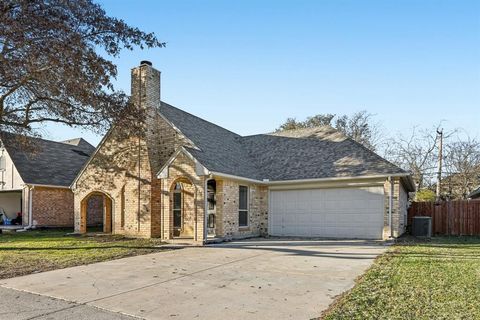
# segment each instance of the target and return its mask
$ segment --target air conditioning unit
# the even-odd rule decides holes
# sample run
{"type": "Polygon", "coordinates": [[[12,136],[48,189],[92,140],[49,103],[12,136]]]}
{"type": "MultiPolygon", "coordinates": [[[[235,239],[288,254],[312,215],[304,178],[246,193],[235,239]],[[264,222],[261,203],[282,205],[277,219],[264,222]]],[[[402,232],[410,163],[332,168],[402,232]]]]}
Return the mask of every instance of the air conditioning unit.
{"type": "Polygon", "coordinates": [[[412,235],[416,237],[426,237],[430,238],[432,234],[432,221],[431,217],[421,216],[415,216],[413,218],[412,231],[412,235]]]}

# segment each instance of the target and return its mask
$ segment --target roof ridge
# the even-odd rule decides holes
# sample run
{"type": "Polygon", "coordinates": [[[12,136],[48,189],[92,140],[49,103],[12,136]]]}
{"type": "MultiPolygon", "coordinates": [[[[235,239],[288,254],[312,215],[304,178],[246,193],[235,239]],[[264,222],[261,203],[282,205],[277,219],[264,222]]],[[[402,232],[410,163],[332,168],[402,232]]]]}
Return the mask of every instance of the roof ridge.
{"type": "MultiPolygon", "coordinates": [[[[21,137],[34,140],[38,140],[45,141],[51,143],[55,143],[60,144],[65,146],[78,147],[78,145],[74,145],[66,143],[67,142],[51,140],[39,137],[36,137],[24,135],[21,134],[4,131],[0,131],[0,135],[3,134],[13,135],[14,136],[21,137]]],[[[90,145],[93,147],[89,142],[82,138],[75,138],[71,139],[66,139],[65,141],[77,139],[81,139],[85,141],[90,145]]]]}
{"type": "Polygon", "coordinates": [[[163,101],[161,101],[161,104],[163,104],[175,109],[188,115],[196,118],[204,122],[217,127],[223,130],[233,134],[239,137],[241,137],[241,135],[223,127],[219,125],[204,119],[191,113],[184,110],[180,108],[174,106],[170,104],[163,101]]]}

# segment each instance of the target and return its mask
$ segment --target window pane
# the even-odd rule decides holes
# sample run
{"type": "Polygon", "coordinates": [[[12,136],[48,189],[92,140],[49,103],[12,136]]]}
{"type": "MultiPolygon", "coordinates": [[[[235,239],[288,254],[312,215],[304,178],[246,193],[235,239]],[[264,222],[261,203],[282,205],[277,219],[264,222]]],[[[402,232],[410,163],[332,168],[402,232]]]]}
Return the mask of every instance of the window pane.
{"type": "Polygon", "coordinates": [[[174,193],[173,196],[174,196],[173,203],[174,201],[173,205],[173,209],[181,209],[181,193],[174,193]]]}
{"type": "Polygon", "coordinates": [[[209,214],[208,217],[208,228],[215,228],[215,215],[213,214],[209,214]]]}
{"type": "Polygon", "coordinates": [[[181,228],[182,224],[182,217],[181,210],[175,210],[173,211],[174,221],[174,227],[177,228],[181,228]]]}
{"type": "Polygon", "coordinates": [[[239,209],[242,210],[247,210],[248,194],[248,188],[244,186],[240,186],[239,189],[239,209]]]}
{"type": "Polygon", "coordinates": [[[248,226],[248,212],[246,211],[239,211],[239,226],[248,226]]]}
{"type": "Polygon", "coordinates": [[[208,204],[208,209],[211,210],[215,209],[215,193],[213,192],[208,192],[207,198],[208,204]]]}

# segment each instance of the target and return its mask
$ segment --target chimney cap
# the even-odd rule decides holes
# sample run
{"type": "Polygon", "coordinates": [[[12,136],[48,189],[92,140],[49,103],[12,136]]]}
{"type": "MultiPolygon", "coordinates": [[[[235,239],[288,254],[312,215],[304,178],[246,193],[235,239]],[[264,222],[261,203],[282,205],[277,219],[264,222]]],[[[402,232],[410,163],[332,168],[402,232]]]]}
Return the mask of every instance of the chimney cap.
{"type": "Polygon", "coordinates": [[[140,65],[145,65],[152,66],[152,62],[151,62],[147,60],[142,60],[140,63],[140,65]]]}

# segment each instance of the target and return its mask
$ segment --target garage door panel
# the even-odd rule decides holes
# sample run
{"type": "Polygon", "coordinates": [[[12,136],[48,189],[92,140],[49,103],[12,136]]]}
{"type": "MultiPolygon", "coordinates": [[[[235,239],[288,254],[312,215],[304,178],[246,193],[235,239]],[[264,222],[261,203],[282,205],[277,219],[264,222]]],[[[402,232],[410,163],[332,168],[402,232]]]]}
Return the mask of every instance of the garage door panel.
{"type": "Polygon", "coordinates": [[[377,239],[382,237],[384,208],[384,194],[383,187],[367,187],[365,188],[320,189],[271,191],[271,205],[269,217],[272,221],[270,225],[270,234],[288,236],[307,236],[349,238],[373,238],[377,239]]]}

